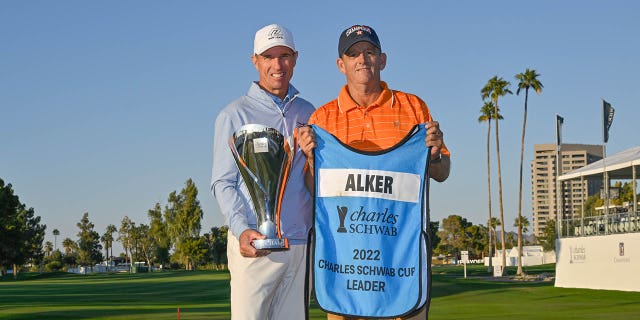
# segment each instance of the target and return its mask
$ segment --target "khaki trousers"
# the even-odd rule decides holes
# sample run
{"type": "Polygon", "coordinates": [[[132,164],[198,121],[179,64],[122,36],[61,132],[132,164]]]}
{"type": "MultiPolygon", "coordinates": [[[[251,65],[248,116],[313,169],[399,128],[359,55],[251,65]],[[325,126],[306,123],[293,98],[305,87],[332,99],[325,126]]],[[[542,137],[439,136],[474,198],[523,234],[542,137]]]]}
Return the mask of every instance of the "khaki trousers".
{"type": "Polygon", "coordinates": [[[227,248],[228,262],[231,278],[231,314],[232,320],[298,320],[305,319],[305,307],[306,301],[304,291],[305,279],[306,245],[290,245],[290,250],[275,251],[266,256],[257,258],[246,258],[240,255],[238,239],[229,232],[227,248]]]}

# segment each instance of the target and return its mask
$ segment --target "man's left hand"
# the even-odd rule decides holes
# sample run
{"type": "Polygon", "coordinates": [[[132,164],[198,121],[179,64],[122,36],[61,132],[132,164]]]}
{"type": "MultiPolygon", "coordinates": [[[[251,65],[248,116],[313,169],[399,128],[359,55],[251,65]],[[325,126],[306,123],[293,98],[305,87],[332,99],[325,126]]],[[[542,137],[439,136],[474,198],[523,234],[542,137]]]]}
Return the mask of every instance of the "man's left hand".
{"type": "Polygon", "coordinates": [[[435,160],[440,159],[441,155],[441,150],[444,144],[443,139],[443,133],[441,130],[437,121],[432,121],[434,122],[429,122],[425,124],[427,130],[427,134],[425,140],[427,147],[431,147],[431,151],[430,158],[431,160],[435,160]]]}

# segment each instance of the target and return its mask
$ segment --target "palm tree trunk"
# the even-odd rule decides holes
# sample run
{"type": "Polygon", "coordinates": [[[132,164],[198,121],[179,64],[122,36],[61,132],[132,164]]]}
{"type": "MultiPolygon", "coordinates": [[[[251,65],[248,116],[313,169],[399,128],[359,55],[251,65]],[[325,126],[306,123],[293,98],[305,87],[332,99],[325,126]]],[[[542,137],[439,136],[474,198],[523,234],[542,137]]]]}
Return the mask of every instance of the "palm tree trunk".
{"type": "Polygon", "coordinates": [[[490,143],[491,121],[491,116],[489,116],[488,124],[487,143],[487,163],[488,197],[488,224],[487,224],[489,232],[488,246],[489,254],[488,253],[489,259],[489,268],[492,272],[492,256],[493,258],[492,249],[492,216],[491,193],[491,181],[490,176],[491,178],[490,169],[490,143]]]}
{"type": "Polygon", "coordinates": [[[497,235],[497,231],[494,227],[493,229],[494,239],[494,252],[498,253],[497,243],[498,245],[497,235]]]}
{"type": "MultiPolygon", "coordinates": [[[[496,144],[497,160],[499,195],[499,203],[501,226],[502,248],[502,275],[504,276],[506,272],[506,256],[505,233],[505,225],[503,203],[503,194],[501,174],[501,159],[500,155],[499,132],[499,121],[495,121],[496,135],[496,144]]],[[[495,114],[499,114],[498,99],[495,99],[494,104],[495,114]]]]}
{"type": "Polygon", "coordinates": [[[518,242],[517,271],[517,275],[523,275],[522,264],[523,245],[522,240],[522,196],[523,174],[523,162],[524,148],[526,128],[527,110],[528,92],[528,87],[525,90],[525,100],[523,122],[521,142],[520,165],[519,171],[520,175],[519,184],[519,194],[518,217],[517,223],[518,227],[518,242]]]}

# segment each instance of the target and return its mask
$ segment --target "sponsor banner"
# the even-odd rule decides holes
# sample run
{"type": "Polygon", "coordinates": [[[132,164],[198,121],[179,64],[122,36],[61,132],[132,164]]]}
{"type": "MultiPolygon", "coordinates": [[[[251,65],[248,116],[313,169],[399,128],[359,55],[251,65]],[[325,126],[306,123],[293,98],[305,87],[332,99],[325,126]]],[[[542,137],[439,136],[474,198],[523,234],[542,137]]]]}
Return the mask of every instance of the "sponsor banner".
{"type": "Polygon", "coordinates": [[[640,269],[640,233],[629,233],[600,236],[580,237],[558,239],[556,245],[557,251],[555,287],[562,287],[633,291],[640,291],[640,278],[637,274],[640,269]]]}

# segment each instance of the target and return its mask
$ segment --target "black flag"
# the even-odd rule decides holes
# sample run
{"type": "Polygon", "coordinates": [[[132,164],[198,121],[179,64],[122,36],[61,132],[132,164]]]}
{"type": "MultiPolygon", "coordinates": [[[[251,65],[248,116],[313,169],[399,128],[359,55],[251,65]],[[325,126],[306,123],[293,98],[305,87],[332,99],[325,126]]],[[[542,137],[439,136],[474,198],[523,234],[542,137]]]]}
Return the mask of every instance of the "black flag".
{"type": "Polygon", "coordinates": [[[556,116],[556,133],[557,143],[556,143],[558,146],[561,145],[562,139],[562,127],[564,119],[560,116],[557,113],[556,116]]]}
{"type": "Polygon", "coordinates": [[[604,143],[608,143],[609,134],[609,130],[612,124],[615,110],[614,109],[611,105],[611,104],[607,102],[603,99],[603,139],[604,143]]]}

